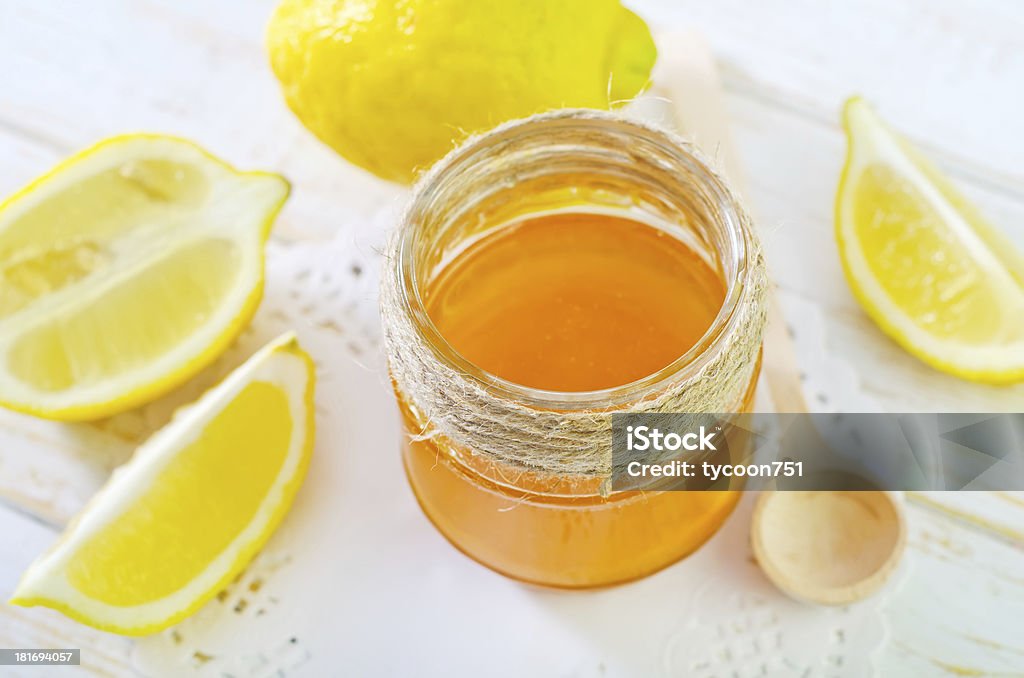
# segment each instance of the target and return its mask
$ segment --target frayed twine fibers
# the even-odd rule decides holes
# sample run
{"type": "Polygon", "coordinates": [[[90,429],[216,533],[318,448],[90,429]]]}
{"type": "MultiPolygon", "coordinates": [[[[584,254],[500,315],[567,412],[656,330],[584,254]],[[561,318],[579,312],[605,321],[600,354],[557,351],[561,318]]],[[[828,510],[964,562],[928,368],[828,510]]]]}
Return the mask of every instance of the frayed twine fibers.
{"type": "MultiPolygon", "coordinates": [[[[390,240],[386,255],[381,291],[381,309],[385,344],[392,380],[424,428],[420,437],[435,438],[516,469],[560,475],[606,478],[612,473],[612,414],[616,412],[732,412],[739,406],[758,364],[766,312],[767,275],[763,255],[746,212],[692,145],[664,130],[599,111],[565,110],[507,123],[484,136],[472,138],[441,161],[418,182],[400,227],[390,240]],[[433,227],[423,222],[415,208],[427,190],[464,157],[463,150],[492,135],[505,135],[532,124],[561,120],[612,121],[632,127],[695,159],[734,208],[746,253],[741,292],[726,321],[727,325],[699,357],[625,404],[582,409],[568,401],[563,406],[539,407],[519,399],[459,368],[431,345],[414,319],[401,257],[402,241],[410,229],[433,227]]],[[[630,161],[652,172],[667,172],[663,160],[634,152],[623,136],[601,135],[600,128],[573,128],[574,140],[587,133],[601,136],[600,143],[631,156],[630,161]]],[[[558,128],[553,130],[550,144],[560,144],[558,128]]]]}

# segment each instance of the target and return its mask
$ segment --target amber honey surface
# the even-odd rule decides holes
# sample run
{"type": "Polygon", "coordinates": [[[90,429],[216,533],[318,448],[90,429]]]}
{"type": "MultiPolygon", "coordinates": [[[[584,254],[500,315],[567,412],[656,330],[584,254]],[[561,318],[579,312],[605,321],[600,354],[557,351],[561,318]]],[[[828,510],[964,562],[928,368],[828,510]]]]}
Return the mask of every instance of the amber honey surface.
{"type": "MultiPolygon", "coordinates": [[[[711,325],[725,297],[725,286],[716,270],[682,241],[640,222],[616,216],[575,213],[531,218],[480,239],[453,259],[424,293],[428,313],[443,336],[461,355],[488,372],[524,386],[557,391],[586,391],[625,385],[668,366],[694,345],[711,325]]],[[[435,440],[409,439],[403,457],[413,490],[428,517],[462,551],[496,570],[521,580],[563,587],[590,587],[618,583],[647,575],[692,552],[718,529],[738,500],[737,492],[596,493],[597,483],[580,482],[577,491],[564,491],[573,483],[552,483],[517,469],[502,468],[467,452],[443,447],[435,440]]],[[[407,429],[418,434],[421,425],[404,406],[407,429]]],[[[738,407],[748,407],[753,387],[738,407]]]]}
{"type": "Polygon", "coordinates": [[[659,371],[684,354],[709,329],[722,304],[726,290],[717,272],[696,252],[674,236],[637,221],[611,215],[570,213],[536,217],[503,229],[475,243],[448,265],[425,294],[428,312],[444,338],[465,358],[488,372],[521,385],[554,391],[587,391],[621,386],[659,371]]]}

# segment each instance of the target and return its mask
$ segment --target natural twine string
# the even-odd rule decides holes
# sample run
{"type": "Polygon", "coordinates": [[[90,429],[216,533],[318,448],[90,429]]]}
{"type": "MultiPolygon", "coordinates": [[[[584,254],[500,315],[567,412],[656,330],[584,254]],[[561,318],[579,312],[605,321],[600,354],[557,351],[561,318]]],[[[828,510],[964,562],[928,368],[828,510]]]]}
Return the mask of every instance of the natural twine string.
{"type": "MultiPolygon", "coordinates": [[[[612,471],[612,414],[618,412],[667,412],[708,413],[733,411],[740,405],[758,363],[766,312],[767,275],[761,249],[745,209],[731,195],[746,239],[748,269],[743,292],[730,326],[704,354],[701,368],[685,378],[672,378],[637,399],[617,407],[597,409],[573,409],[567,402],[565,410],[541,409],[504,395],[438,356],[415,325],[403,288],[399,247],[404,230],[418,227],[409,216],[421,193],[445,171],[459,152],[458,148],[419,180],[400,227],[388,243],[381,292],[381,307],[385,346],[393,381],[423,427],[420,438],[437,438],[514,468],[558,475],[608,478],[612,471]]],[[[488,134],[498,134],[538,120],[563,118],[624,120],[604,112],[570,110],[541,115],[503,125],[488,134]]],[[[726,186],[692,145],[665,130],[631,121],[627,123],[659,136],[703,162],[709,173],[726,186]]],[[[476,143],[480,137],[469,138],[467,145],[476,143]]],[[[646,162],[642,156],[634,155],[635,162],[646,162]]],[[[617,142],[602,137],[601,143],[617,142]]]]}

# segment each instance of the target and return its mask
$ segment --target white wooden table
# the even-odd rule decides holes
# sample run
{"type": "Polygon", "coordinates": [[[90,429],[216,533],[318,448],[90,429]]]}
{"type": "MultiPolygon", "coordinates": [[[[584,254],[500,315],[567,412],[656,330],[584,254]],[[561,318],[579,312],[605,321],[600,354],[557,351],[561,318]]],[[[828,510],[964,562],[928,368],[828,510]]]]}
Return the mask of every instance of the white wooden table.
{"type": "MultiPolygon", "coordinates": [[[[827,321],[824,351],[854,366],[861,391],[889,410],[1024,411],[1024,386],[997,388],[968,384],[920,365],[883,336],[858,308],[842,277],[832,232],[832,203],[844,149],[837,112],[845,96],[859,92],[875,102],[884,116],[934,157],[999,226],[1024,248],[1024,6],[1015,0],[861,0],[846,2],[795,0],[688,2],[636,0],[632,3],[654,26],[695,26],[708,37],[724,74],[730,112],[771,269],[783,297],[817,308],[827,321]]],[[[280,170],[298,187],[277,224],[275,237],[282,242],[330,233],[342,215],[376,212],[400,192],[348,165],[315,141],[286,110],[266,62],[261,38],[273,1],[137,0],[0,0],[0,194],[8,194],[67,154],[107,135],[140,128],[190,136],[241,167],[280,170]]],[[[910,496],[909,576],[884,604],[889,638],[875,663],[880,675],[1024,675],[1024,496],[1020,493],[951,493],[910,496]]],[[[10,594],[22,569],[50,541],[162,414],[53,433],[52,427],[0,412],[0,597],[10,594]]],[[[0,647],[83,647],[83,667],[98,675],[133,675],[132,641],[92,631],[46,609],[0,608],[0,647]]],[[[297,669],[298,675],[330,675],[321,663],[297,669]]],[[[833,396],[824,388],[807,399],[825,401],[833,396]]],[[[422,657],[425,672],[437,657],[422,657]]]]}

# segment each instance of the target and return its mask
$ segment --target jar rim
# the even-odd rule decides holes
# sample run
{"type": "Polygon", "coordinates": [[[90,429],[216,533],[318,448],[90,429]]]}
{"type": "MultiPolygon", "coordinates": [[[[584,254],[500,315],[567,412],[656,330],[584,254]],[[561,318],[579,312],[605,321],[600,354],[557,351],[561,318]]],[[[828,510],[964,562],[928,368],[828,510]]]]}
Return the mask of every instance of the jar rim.
{"type": "Polygon", "coordinates": [[[737,200],[721,178],[691,145],[669,131],[609,112],[590,109],[563,109],[508,122],[482,135],[473,137],[444,157],[417,183],[398,236],[397,261],[390,273],[398,276],[399,302],[430,349],[439,361],[496,395],[537,408],[558,411],[604,410],[651,396],[673,381],[689,379],[697,375],[722,349],[742,314],[738,312],[750,299],[750,234],[744,223],[737,200]],[[626,384],[586,391],[561,391],[529,387],[488,372],[463,356],[446,340],[427,311],[418,281],[414,248],[418,225],[412,217],[432,202],[439,187],[450,172],[472,165],[473,161],[517,137],[547,125],[616,126],[616,133],[630,135],[656,145],[700,180],[714,202],[725,238],[725,247],[718,253],[735,273],[726,279],[726,295],[714,320],[699,340],[683,354],[659,370],[626,384]]]}

